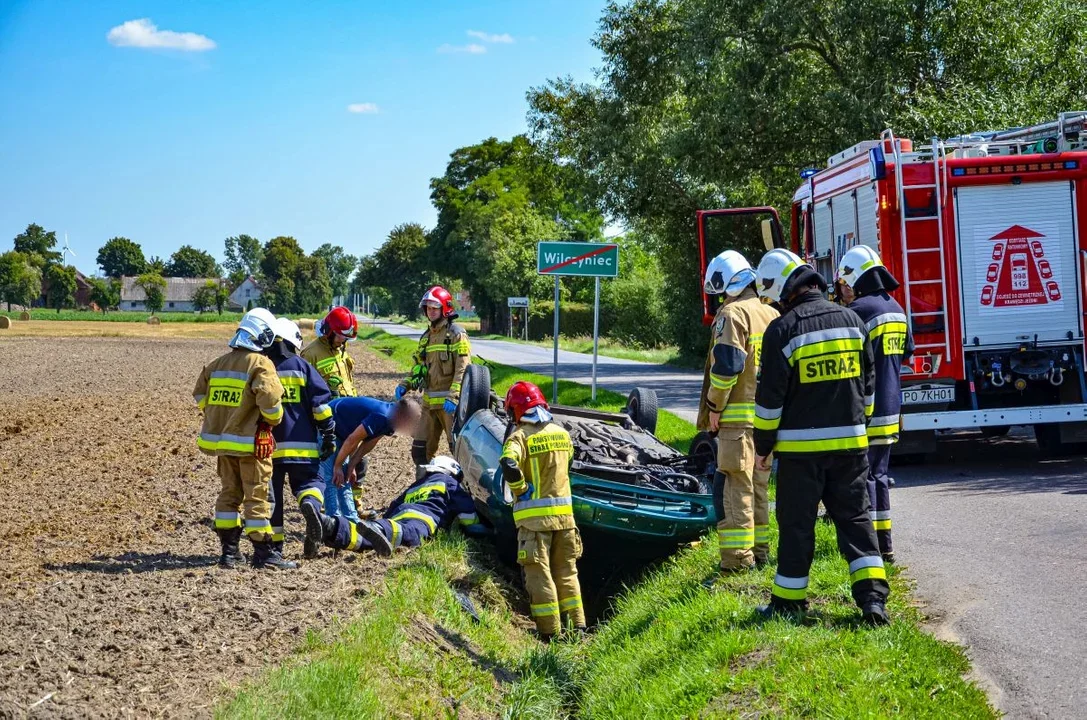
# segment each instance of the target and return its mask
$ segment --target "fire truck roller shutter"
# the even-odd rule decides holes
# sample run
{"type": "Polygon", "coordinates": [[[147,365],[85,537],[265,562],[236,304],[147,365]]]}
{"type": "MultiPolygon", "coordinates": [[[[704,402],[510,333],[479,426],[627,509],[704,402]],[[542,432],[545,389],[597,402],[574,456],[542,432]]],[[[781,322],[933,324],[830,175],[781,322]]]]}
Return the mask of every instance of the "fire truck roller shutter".
{"type": "Polygon", "coordinates": [[[861,187],[856,190],[857,231],[859,243],[870,247],[880,253],[878,238],[878,194],[876,184],[872,183],[861,187]]]}

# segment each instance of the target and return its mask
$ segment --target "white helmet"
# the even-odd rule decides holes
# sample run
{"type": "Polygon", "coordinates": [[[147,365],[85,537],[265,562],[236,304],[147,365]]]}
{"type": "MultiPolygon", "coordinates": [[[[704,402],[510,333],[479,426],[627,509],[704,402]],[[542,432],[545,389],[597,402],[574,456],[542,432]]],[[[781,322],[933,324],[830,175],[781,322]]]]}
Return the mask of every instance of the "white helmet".
{"type": "Polygon", "coordinates": [[[765,253],[756,271],[757,279],[756,289],[760,297],[770,302],[780,302],[787,283],[790,278],[795,272],[804,267],[814,270],[811,265],[806,263],[796,254],[786,249],[778,248],[765,253]]]}
{"type": "Polygon", "coordinates": [[[273,326],[276,336],[280,338],[294,347],[296,351],[302,350],[303,344],[303,337],[297,324],[293,321],[284,317],[277,318],[273,326]]]}
{"type": "Polygon", "coordinates": [[[838,266],[836,280],[841,281],[852,289],[863,274],[872,269],[884,266],[876,251],[865,245],[858,245],[848,250],[842,257],[838,266]]]}
{"type": "Polygon", "coordinates": [[[726,250],[711,260],[707,266],[704,282],[704,293],[715,295],[724,293],[731,297],[736,297],[749,285],[755,280],[755,272],[743,255],[734,250],[726,250]]]}
{"type": "Polygon", "coordinates": [[[275,337],[275,332],[273,328],[276,322],[275,316],[265,308],[255,308],[244,315],[239,323],[238,329],[229,344],[232,348],[241,348],[257,352],[264,350],[271,345],[275,337]]]}
{"type": "Polygon", "coordinates": [[[417,476],[421,479],[428,475],[437,473],[449,475],[460,480],[463,476],[461,466],[451,457],[444,455],[438,455],[425,464],[419,466],[417,476]]]}

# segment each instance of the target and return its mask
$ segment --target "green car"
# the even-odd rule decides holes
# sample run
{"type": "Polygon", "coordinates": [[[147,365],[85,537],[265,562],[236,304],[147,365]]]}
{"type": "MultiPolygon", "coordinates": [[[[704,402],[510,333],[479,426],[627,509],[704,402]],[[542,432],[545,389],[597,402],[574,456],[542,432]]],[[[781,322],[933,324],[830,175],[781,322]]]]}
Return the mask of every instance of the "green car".
{"type": "MultiPolygon", "coordinates": [[[[696,540],[716,524],[718,515],[712,496],[714,457],[712,441],[703,436],[693,444],[691,456],[678,452],[654,436],[657,410],[655,392],[640,388],[632,391],[625,413],[611,413],[564,406],[551,406],[555,421],[570,432],[575,449],[571,470],[574,517],[590,551],[617,545],[622,547],[623,556],[659,557],[674,551],[677,546],[696,540]]],[[[499,460],[509,425],[500,401],[491,391],[489,370],[483,365],[471,365],[464,377],[460,404],[454,419],[455,457],[464,470],[467,485],[481,514],[495,529],[500,551],[507,555],[515,549],[516,530],[512,518],[513,497],[502,476],[499,460]]]]}

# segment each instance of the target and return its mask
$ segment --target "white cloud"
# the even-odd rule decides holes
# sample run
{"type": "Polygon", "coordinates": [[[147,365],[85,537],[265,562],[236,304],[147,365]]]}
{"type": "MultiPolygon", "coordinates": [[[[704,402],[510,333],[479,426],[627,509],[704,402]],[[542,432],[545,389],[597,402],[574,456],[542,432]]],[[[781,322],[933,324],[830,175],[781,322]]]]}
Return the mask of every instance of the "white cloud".
{"type": "Polygon", "coordinates": [[[360,114],[375,114],[379,113],[379,107],[374,103],[367,102],[365,103],[355,103],[347,105],[347,110],[349,113],[360,114]]]}
{"type": "Polygon", "coordinates": [[[436,52],[446,54],[456,53],[479,54],[483,54],[487,52],[487,48],[482,45],[473,43],[461,46],[457,45],[452,45],[447,43],[439,46],[436,52]]]}
{"type": "Polygon", "coordinates": [[[216,49],[216,43],[208,37],[196,33],[161,30],[148,18],[131,20],[112,28],[107,35],[107,39],[110,44],[121,47],[154,48],[198,52],[216,49]]]}
{"type": "Polygon", "coordinates": [[[511,44],[516,41],[509,33],[496,34],[492,34],[476,30],[468,30],[467,35],[487,43],[502,44],[511,44]]]}

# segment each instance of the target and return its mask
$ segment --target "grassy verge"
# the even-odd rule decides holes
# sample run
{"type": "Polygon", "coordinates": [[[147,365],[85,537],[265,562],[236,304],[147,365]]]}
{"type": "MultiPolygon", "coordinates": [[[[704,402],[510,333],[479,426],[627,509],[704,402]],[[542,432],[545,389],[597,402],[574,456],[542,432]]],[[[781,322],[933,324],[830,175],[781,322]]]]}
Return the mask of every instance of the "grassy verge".
{"type": "MultiPolygon", "coordinates": [[[[656,348],[636,348],[627,346],[608,338],[600,338],[598,351],[601,356],[659,364],[667,364],[682,367],[696,367],[690,360],[683,357],[676,346],[667,346],[656,348]]],[[[570,337],[560,334],[559,347],[563,350],[591,355],[593,351],[593,337],[570,337]]],[[[536,341],[526,341],[495,334],[483,335],[476,334],[475,337],[534,345],[542,347],[553,347],[553,342],[550,337],[536,341]]],[[[701,363],[696,366],[701,369],[701,363]]]]}
{"type": "MultiPolygon", "coordinates": [[[[245,686],[218,714],[222,717],[488,717],[525,718],[826,717],[996,718],[983,693],[962,677],[970,667],[960,648],[934,639],[920,628],[921,615],[910,602],[908,583],[898,571],[891,574],[893,624],[878,631],[857,626],[846,565],[837,552],[833,527],[819,524],[812,576],[812,613],[805,621],[761,621],[753,609],[768,598],[773,576],[772,568],[706,583],[716,576],[717,544],[711,532],[705,542],[681,552],[619,595],[608,618],[586,642],[539,646],[528,634],[522,598],[499,566],[489,545],[446,534],[410,555],[386,577],[384,590],[367,598],[357,620],[323,635],[311,634],[297,657],[245,686]],[[461,608],[457,595],[470,595],[479,611],[478,623],[461,608]]],[[[368,329],[363,342],[404,365],[409,362],[413,342],[368,329]]],[[[693,427],[678,420],[667,432],[672,443],[691,438],[693,427]]],[[[562,401],[588,400],[588,390],[560,383],[562,401]]],[[[516,369],[491,366],[497,387],[509,385],[516,369]]],[[[617,397],[601,399],[599,405],[617,407],[617,397]]]]}

